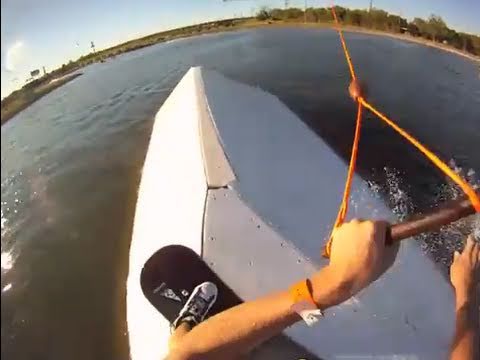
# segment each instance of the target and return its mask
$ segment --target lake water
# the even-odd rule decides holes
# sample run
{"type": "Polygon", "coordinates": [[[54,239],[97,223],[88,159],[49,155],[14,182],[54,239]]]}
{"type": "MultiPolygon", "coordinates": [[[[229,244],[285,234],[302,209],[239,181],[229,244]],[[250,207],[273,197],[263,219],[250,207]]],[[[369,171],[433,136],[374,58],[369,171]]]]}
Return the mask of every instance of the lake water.
{"type": "MultiPolygon", "coordinates": [[[[127,274],[128,252],[137,188],[155,113],[190,66],[201,65],[275,94],[338,153],[348,160],[354,126],[355,106],[347,94],[349,75],[337,34],[330,30],[284,29],[242,31],[183,39],[139,50],[84,69],[84,75],[46,96],[1,127],[2,260],[1,337],[1,355],[9,359],[126,359],[128,355],[125,319],[125,283],[127,274]]],[[[480,83],[477,63],[436,49],[387,38],[348,32],[346,37],[359,77],[367,82],[370,100],[446,160],[452,160],[472,182],[478,183],[476,172],[480,171],[480,83]]],[[[403,140],[373,116],[366,116],[357,170],[400,216],[426,210],[457,193],[441,174],[403,140]]],[[[448,229],[446,233],[429,236],[418,242],[441,263],[446,263],[461,234],[471,228],[478,217],[448,229]]]]}

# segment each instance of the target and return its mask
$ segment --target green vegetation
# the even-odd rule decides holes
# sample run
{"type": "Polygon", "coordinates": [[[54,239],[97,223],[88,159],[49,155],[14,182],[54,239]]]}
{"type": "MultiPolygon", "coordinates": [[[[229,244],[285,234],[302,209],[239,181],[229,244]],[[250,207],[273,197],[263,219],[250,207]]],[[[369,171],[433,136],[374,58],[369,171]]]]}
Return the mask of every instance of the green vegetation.
{"type": "Polygon", "coordinates": [[[39,81],[40,79],[35,80],[27,84],[21,89],[14,92],[1,101],[1,123],[2,125],[13,116],[27,107],[42,97],[59,87],[79,76],[83,74],[80,73],[67,75],[52,81],[39,81]]]}
{"type": "Polygon", "coordinates": [[[230,19],[211,22],[174,29],[146,36],[142,38],[136,39],[120,44],[116,46],[99,51],[80,57],[77,61],[73,62],[71,61],[55,71],[61,73],[70,72],[77,69],[96,62],[103,61],[121,54],[132,51],[158,43],[163,42],[181,37],[191,36],[199,34],[230,29],[244,23],[248,19],[230,19]]]}
{"type": "MultiPolygon", "coordinates": [[[[109,58],[158,43],[178,38],[212,32],[227,31],[260,26],[281,26],[288,25],[315,26],[334,26],[330,8],[307,8],[305,12],[299,8],[279,9],[271,9],[263,7],[258,12],[255,18],[239,18],[211,22],[175,29],[154,34],[83,56],[27,84],[23,88],[12,93],[1,102],[1,120],[2,124],[35,101],[46,94],[71,80],[75,76],[65,76],[91,63],[104,62],[109,58]]],[[[410,22],[403,18],[378,9],[367,10],[347,9],[336,5],[336,13],[341,24],[351,30],[368,31],[376,31],[409,40],[438,47],[465,55],[480,56],[480,37],[475,35],[459,33],[449,28],[439,16],[432,15],[428,20],[417,18],[410,22]]]]}
{"type": "MultiPolygon", "coordinates": [[[[400,34],[405,34],[414,37],[432,41],[435,43],[446,45],[473,55],[480,56],[480,37],[475,35],[460,33],[448,27],[441,17],[432,14],[427,20],[416,18],[411,22],[397,15],[389,14],[388,12],[378,9],[367,10],[351,9],[336,6],[335,8],[338,19],[342,25],[351,26],[391,33],[400,34]]],[[[332,14],[329,8],[307,8],[305,12],[299,8],[279,9],[269,9],[264,7],[257,14],[257,19],[263,21],[267,20],[297,23],[299,22],[328,24],[333,22],[332,14]]]]}

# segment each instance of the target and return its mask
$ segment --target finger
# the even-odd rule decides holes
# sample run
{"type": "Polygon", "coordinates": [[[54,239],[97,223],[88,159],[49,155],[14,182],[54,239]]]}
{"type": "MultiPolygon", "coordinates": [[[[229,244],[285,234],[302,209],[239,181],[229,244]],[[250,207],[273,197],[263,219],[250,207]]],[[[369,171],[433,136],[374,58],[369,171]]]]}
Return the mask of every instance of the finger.
{"type": "Polygon", "coordinates": [[[334,227],[336,228],[333,228],[331,235],[331,236],[328,240],[327,238],[327,242],[329,241],[333,243],[333,240],[338,232],[339,228],[338,227],[334,227]]]}
{"type": "Polygon", "coordinates": [[[474,243],[473,237],[472,236],[468,236],[466,243],[466,244],[462,253],[469,257],[470,257],[473,249],[474,243]]]}
{"type": "Polygon", "coordinates": [[[359,218],[355,218],[353,219],[349,222],[356,224],[358,224],[365,221],[364,219],[359,218]]]}
{"type": "Polygon", "coordinates": [[[454,262],[459,258],[460,254],[460,252],[459,251],[455,251],[454,253],[453,260],[454,262]]]}

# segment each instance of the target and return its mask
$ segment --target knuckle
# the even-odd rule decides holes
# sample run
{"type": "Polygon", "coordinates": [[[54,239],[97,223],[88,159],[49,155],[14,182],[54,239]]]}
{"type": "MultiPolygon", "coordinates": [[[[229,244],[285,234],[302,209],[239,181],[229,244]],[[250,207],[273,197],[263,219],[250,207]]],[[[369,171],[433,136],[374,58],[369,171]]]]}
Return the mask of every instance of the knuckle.
{"type": "Polygon", "coordinates": [[[362,225],[365,229],[371,231],[375,230],[376,226],[376,223],[370,220],[368,220],[364,222],[363,221],[362,225]]]}

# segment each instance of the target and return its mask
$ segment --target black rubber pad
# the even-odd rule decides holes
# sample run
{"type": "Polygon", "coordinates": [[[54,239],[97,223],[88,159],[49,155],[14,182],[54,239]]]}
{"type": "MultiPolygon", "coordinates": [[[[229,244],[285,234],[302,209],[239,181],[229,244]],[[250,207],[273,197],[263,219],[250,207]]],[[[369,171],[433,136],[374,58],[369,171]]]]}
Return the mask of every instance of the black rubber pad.
{"type": "MultiPolygon", "coordinates": [[[[218,296],[207,317],[211,316],[243,302],[198,255],[190,249],[179,245],[170,245],[159,250],[146,262],[142,270],[140,281],[143,293],[150,302],[170,323],[174,321],[193,290],[198,285],[206,281],[214,282],[218,289],[218,296]]],[[[254,351],[251,355],[256,359],[306,359],[313,360],[319,358],[312,354],[286,336],[282,334],[271,339],[254,351]]]]}

